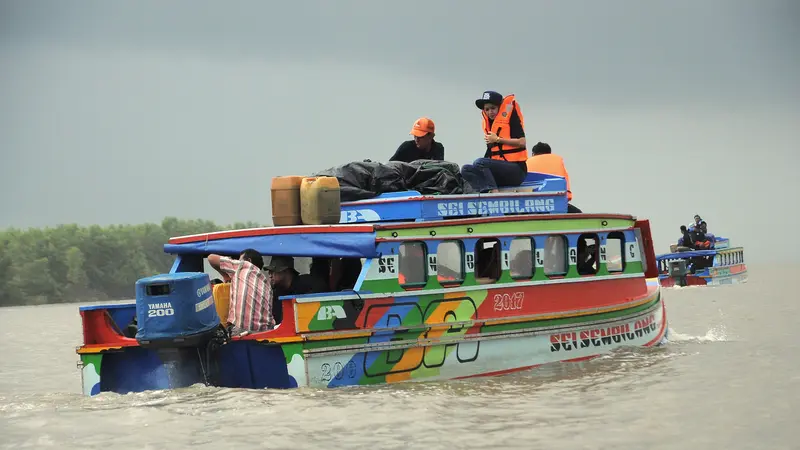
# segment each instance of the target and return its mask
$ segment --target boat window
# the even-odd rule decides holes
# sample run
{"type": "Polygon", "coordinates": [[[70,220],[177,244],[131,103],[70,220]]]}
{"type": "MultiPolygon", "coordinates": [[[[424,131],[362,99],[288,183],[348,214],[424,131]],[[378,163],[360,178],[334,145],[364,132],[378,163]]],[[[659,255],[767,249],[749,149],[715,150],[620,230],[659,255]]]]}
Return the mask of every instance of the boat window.
{"type": "Polygon", "coordinates": [[[440,284],[444,285],[459,284],[464,281],[464,266],[463,268],[464,255],[463,244],[459,241],[445,241],[438,244],[435,264],[437,265],[437,278],[440,284]]]}
{"type": "Polygon", "coordinates": [[[545,243],[544,270],[545,275],[554,276],[565,275],[567,272],[566,245],[566,238],[563,236],[555,235],[547,236],[545,243]]]}
{"type": "Polygon", "coordinates": [[[620,272],[624,270],[624,234],[620,232],[613,232],[608,234],[606,241],[605,252],[605,257],[606,267],[608,272],[620,272]]]}
{"type": "Polygon", "coordinates": [[[526,237],[524,238],[516,238],[511,241],[509,252],[509,268],[512,279],[530,279],[533,275],[533,251],[531,238],[526,237]]]}
{"type": "Polygon", "coordinates": [[[481,284],[492,283],[498,280],[501,272],[500,261],[500,242],[496,239],[481,239],[477,241],[475,249],[476,257],[476,268],[475,273],[476,281],[481,284]]]}
{"type": "Polygon", "coordinates": [[[406,242],[401,244],[399,249],[398,276],[398,280],[401,286],[406,287],[417,287],[424,286],[427,280],[426,261],[426,253],[425,244],[421,242],[406,242]]]}
{"type": "Polygon", "coordinates": [[[577,246],[577,259],[576,264],[578,273],[582,275],[589,275],[597,273],[599,266],[599,238],[597,234],[581,234],[578,239],[577,246]]]}

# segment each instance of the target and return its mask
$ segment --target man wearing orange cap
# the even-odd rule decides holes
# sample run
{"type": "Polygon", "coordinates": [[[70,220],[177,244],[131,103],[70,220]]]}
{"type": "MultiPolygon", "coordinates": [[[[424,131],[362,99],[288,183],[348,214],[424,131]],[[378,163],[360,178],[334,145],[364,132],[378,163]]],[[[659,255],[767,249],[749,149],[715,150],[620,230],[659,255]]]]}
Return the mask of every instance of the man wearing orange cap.
{"type": "Polygon", "coordinates": [[[428,118],[424,117],[418,119],[414,124],[410,133],[414,138],[404,142],[399,146],[395,153],[390,159],[390,161],[400,161],[409,163],[413,161],[422,159],[444,161],[444,148],[441,143],[434,141],[435,131],[434,122],[428,118]]]}

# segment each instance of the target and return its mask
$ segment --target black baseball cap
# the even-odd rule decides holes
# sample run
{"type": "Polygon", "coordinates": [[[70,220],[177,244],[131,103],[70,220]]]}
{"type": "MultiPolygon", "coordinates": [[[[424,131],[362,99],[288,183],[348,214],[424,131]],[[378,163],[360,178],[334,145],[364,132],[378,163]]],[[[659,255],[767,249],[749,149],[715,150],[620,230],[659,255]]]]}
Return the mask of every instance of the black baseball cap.
{"type": "Polygon", "coordinates": [[[483,109],[484,105],[488,103],[496,105],[499,107],[502,103],[504,97],[499,93],[495,91],[485,91],[480,98],[475,101],[476,106],[480,109],[483,109]]]}

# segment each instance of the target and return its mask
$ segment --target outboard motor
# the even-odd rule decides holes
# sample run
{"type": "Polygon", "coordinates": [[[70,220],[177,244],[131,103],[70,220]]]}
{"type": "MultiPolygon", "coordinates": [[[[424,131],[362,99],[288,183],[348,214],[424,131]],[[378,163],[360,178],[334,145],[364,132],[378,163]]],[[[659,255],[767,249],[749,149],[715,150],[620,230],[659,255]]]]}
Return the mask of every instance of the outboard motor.
{"type": "Polygon", "coordinates": [[[686,276],[689,272],[687,268],[687,260],[674,260],[669,262],[669,274],[672,279],[675,280],[675,284],[681,286],[687,286],[686,276]]]}
{"type": "Polygon", "coordinates": [[[163,274],[141,279],[136,282],[136,309],[138,329],[136,335],[136,339],[142,347],[180,347],[195,346],[209,338],[220,324],[220,320],[216,311],[209,278],[205,272],[180,272],[171,274],[163,274]]]}
{"type": "Polygon", "coordinates": [[[141,347],[155,352],[163,370],[159,376],[162,384],[167,383],[171,388],[186,387],[197,383],[210,384],[212,360],[217,349],[227,342],[227,336],[216,311],[209,278],[205,272],[180,272],[169,274],[163,274],[141,279],[136,282],[136,313],[138,328],[135,337],[141,347]]]}

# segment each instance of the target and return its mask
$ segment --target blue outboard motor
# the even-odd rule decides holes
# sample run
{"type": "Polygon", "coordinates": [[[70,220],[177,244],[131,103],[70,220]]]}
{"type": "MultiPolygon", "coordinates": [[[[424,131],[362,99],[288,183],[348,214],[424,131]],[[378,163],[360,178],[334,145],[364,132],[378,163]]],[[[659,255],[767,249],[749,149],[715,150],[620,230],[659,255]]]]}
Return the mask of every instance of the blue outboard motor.
{"type": "Polygon", "coordinates": [[[136,309],[138,328],[136,339],[142,347],[185,347],[198,345],[210,338],[220,324],[213,297],[209,277],[205,272],[180,272],[169,274],[163,274],[141,279],[136,282],[136,309]]]}

